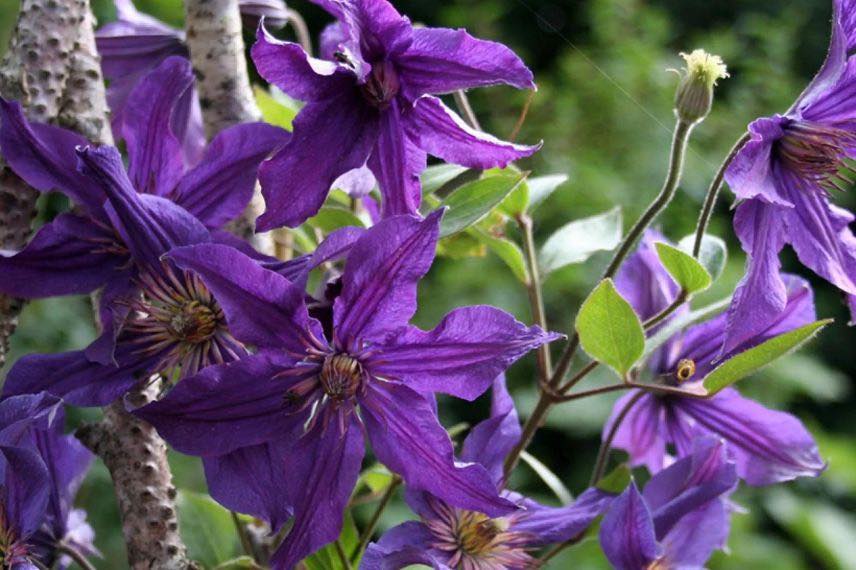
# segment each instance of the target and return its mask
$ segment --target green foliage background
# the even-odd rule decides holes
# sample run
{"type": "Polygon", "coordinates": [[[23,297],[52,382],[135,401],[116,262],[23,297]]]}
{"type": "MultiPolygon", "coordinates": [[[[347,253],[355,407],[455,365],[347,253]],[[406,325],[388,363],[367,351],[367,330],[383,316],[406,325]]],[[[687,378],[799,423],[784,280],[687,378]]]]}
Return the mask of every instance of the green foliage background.
{"type": "MultiPolygon", "coordinates": [[[[819,66],[826,51],[830,0],[655,0],[445,0],[397,0],[398,9],[425,24],[466,27],[476,35],[509,43],[534,68],[539,90],[518,140],[530,142],[545,140],[542,152],[522,166],[538,174],[567,173],[571,178],[536,212],[536,232],[540,242],[565,222],[623,205],[627,224],[658,190],[664,173],[672,123],[671,102],[676,79],[667,69],[682,66],[677,52],[702,47],[724,57],[732,76],[719,87],[714,112],[695,132],[680,195],[659,224],[674,241],[692,231],[704,191],[719,161],[753,117],[784,111],[819,66]]],[[[710,567],[736,569],[774,566],[781,569],[856,568],[856,428],[852,420],[855,331],[844,326],[848,318],[837,292],[810,276],[818,286],[819,314],[837,319],[812,345],[741,384],[741,389],[767,404],[794,412],[812,427],[830,464],[825,476],[765,490],[741,489],[734,499],[748,511],[734,516],[729,555],[716,555],[710,567]]],[[[431,326],[452,306],[490,302],[529,320],[527,297],[502,262],[488,254],[482,257],[439,260],[422,286],[418,324],[431,326]]],[[[556,472],[573,493],[583,489],[596,453],[599,431],[614,398],[602,396],[582,403],[570,403],[556,409],[529,451],[556,472]]],[[[30,351],[56,351],[82,347],[93,337],[88,302],[82,298],[40,301],[27,306],[14,342],[14,358],[30,351]]],[[[95,562],[100,569],[126,568],[116,507],[107,471],[98,463],[84,485],[79,501],[89,512],[104,559],[95,562]]],[[[590,263],[557,271],[544,284],[551,329],[567,332],[574,312],[595,282],[607,258],[599,253],[590,263]]],[[[200,558],[217,561],[205,546],[215,544],[237,556],[237,544],[219,513],[188,498],[183,525],[192,532],[191,545],[200,558]]],[[[470,97],[486,129],[501,136],[509,135],[526,95],[504,88],[475,91],[470,97]]],[[[731,256],[724,275],[699,302],[727,295],[740,276],[744,259],[730,229],[729,194],[725,194],[711,229],[729,242],[731,256]]],[[[535,401],[534,358],[518,364],[508,377],[523,414],[535,401]]],[[[551,568],[603,568],[607,565],[592,540],[556,558],[551,568]]],[[[175,454],[171,458],[179,488],[204,493],[205,483],[197,460],[175,454]]],[[[444,424],[476,423],[485,413],[485,402],[470,404],[448,400],[441,402],[444,424]]],[[[137,6],[177,26],[183,11],[178,0],[144,0],[137,6]]],[[[546,501],[556,501],[534,473],[521,466],[512,484],[546,501]]],[[[4,45],[18,6],[13,0],[0,0],[0,45],[4,45]]],[[[295,0],[291,6],[303,13],[316,33],[327,20],[321,11],[304,0],[295,0]]],[[[381,522],[384,528],[410,516],[402,502],[396,500],[381,522]]],[[[101,22],[113,18],[109,0],[95,1],[101,22]]],[[[70,424],[98,417],[97,410],[71,413],[70,424]]],[[[58,205],[46,200],[42,217],[52,215],[58,205]]],[[[852,193],[839,198],[849,208],[856,206],[852,193]]],[[[787,256],[784,267],[806,274],[787,256]]],[[[357,509],[356,522],[365,521],[369,511],[357,509]]]]}

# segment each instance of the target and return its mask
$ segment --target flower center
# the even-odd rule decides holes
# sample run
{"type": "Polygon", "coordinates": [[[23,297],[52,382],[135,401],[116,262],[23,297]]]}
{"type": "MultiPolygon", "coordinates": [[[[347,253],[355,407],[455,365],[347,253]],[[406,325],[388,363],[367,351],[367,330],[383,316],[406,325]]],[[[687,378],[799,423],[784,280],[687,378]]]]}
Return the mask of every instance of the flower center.
{"type": "Polygon", "coordinates": [[[335,354],[326,357],[322,366],[320,377],[321,386],[326,395],[336,402],[342,402],[355,396],[362,386],[365,374],[362,366],[359,361],[347,354],[335,354]]]}
{"type": "Polygon", "coordinates": [[[474,556],[480,556],[490,551],[494,541],[504,530],[501,519],[491,519],[482,513],[466,511],[460,515],[458,526],[458,542],[462,550],[467,554],[474,556]]]}
{"type": "Polygon", "coordinates": [[[856,146],[856,134],[845,129],[804,121],[795,121],[784,128],[785,134],[778,142],[779,155],[786,166],[796,172],[802,177],[819,184],[823,189],[830,190],[849,188],[850,182],[845,173],[856,173],[847,162],[849,151],[856,146]]]}
{"type": "Polygon", "coordinates": [[[198,344],[209,340],[214,334],[220,322],[219,310],[202,304],[196,299],[188,301],[174,309],[174,313],[167,326],[177,340],[194,344],[198,344]]]}
{"type": "Polygon", "coordinates": [[[393,64],[387,61],[382,61],[373,64],[372,69],[365,82],[360,88],[364,97],[371,105],[381,109],[387,108],[392,100],[398,94],[400,87],[400,83],[398,75],[393,64]]]}

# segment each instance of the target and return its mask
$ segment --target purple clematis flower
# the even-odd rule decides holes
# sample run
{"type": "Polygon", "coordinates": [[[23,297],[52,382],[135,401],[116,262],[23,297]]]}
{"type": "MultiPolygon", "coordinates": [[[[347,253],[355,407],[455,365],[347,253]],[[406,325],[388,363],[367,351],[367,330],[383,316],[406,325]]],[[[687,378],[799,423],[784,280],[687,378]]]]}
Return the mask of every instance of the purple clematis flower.
{"type": "Polygon", "coordinates": [[[484,466],[455,462],[450,438],[438,421],[432,394],[439,391],[470,400],[484,392],[499,373],[528,351],[559,336],[523,324],[499,309],[483,306],[454,309],[433,331],[423,331],[407,323],[416,310],[416,285],[432,264],[439,232],[440,211],[423,220],[410,216],[390,217],[365,232],[350,251],[341,280],[341,293],[335,298],[329,332],[307,312],[303,291],[275,272],[268,271],[236,250],[213,244],[176,249],[168,256],[182,269],[194,271],[220,301],[232,331],[240,341],[257,346],[259,353],[227,365],[212,367],[178,384],[164,399],[137,410],[179,452],[204,456],[209,478],[214,470],[218,477],[211,485],[213,496],[227,506],[267,518],[275,530],[293,513],[294,525],[273,560],[275,568],[292,568],[299,560],[339,536],[345,505],[358,477],[366,434],[378,459],[403,478],[412,489],[426,491],[457,507],[502,517],[516,507],[500,497],[484,466]]]}
{"type": "Polygon", "coordinates": [[[220,307],[199,280],[161,261],[161,256],[175,246],[225,239],[217,228],[241,212],[251,196],[258,164],[289,135],[286,131],[263,124],[240,125],[223,131],[210,145],[201,163],[188,170],[182,160],[179,141],[169,126],[175,105],[193,82],[188,61],[171,57],[142,81],[132,97],[134,104],[123,125],[130,158],[127,172],[116,148],[87,148],[85,140],[66,130],[27,122],[17,104],[1,101],[0,149],[14,172],[40,191],[61,190],[79,205],[78,211],[62,214],[41,229],[23,251],[0,259],[1,292],[26,298],[87,293],[103,287],[100,310],[103,335],[85,350],[56,355],[33,355],[22,358],[10,372],[4,387],[5,395],[49,391],[79,405],[106,405],[140,379],[154,372],[192,374],[209,363],[235,360],[245,349],[228,333],[220,307]]]}
{"type": "MultiPolygon", "coordinates": [[[[138,11],[131,0],[114,0],[117,20],[101,27],[96,33],[96,42],[104,75],[111,82],[107,91],[108,102],[112,113],[112,124],[114,135],[117,139],[122,137],[122,125],[126,109],[133,109],[133,102],[129,101],[130,96],[142,79],[172,56],[189,57],[184,31],[172,27],[151,16],[138,11]]],[[[189,164],[196,164],[202,157],[205,145],[205,137],[200,106],[196,90],[192,87],[183,94],[184,102],[181,113],[175,113],[172,118],[172,126],[175,132],[185,134],[178,139],[183,140],[185,157],[189,164]]],[[[277,27],[284,25],[288,17],[285,3],[280,0],[239,0],[239,5],[247,26],[255,28],[263,16],[268,24],[277,27]]]]}
{"type": "Polygon", "coordinates": [[[0,531],[3,542],[3,561],[13,568],[19,568],[15,563],[22,563],[22,568],[37,568],[21,560],[37,560],[48,567],[57,562],[60,568],[66,567],[71,563],[58,553],[57,547],[60,543],[73,547],[83,555],[98,555],[93,543],[94,533],[86,522],[86,512],[73,508],[74,497],[91,464],[93,456],[75,437],[63,434],[64,416],[61,400],[43,393],[36,395],[17,396],[0,400],[0,447],[7,461],[4,484],[5,500],[3,504],[6,508],[0,531]],[[20,516],[10,513],[12,503],[27,520],[13,521],[20,516]],[[23,496],[12,499],[8,494],[24,490],[23,496]]]}
{"type": "Polygon", "coordinates": [[[854,218],[851,213],[832,204],[828,195],[830,191],[848,188],[851,183],[842,172],[853,170],[847,161],[856,158],[856,17],[856,0],[834,0],[832,39],[826,61],[816,77],[785,114],[756,120],[749,127],[751,138],[728,168],[726,180],[741,202],[734,217],[735,230],[749,258],[747,273],[737,289],[729,313],[727,338],[723,350],[729,351],[766,328],[784,308],[787,300],[786,286],[779,273],[779,251],[789,242],[802,263],[848,295],[856,295],[856,238],[848,227],[854,218]]]}
{"type": "Polygon", "coordinates": [[[603,519],[600,531],[600,541],[604,554],[616,570],[648,570],[674,568],[701,570],[715,550],[724,548],[730,530],[728,496],[736,487],[738,481],[734,464],[728,460],[724,442],[711,437],[696,439],[691,453],[652,478],[641,493],[634,482],[611,504],[603,519]]]}
{"type": "Polygon", "coordinates": [[[367,165],[377,179],[383,199],[383,216],[416,213],[421,199],[419,175],[426,166],[427,153],[452,162],[476,168],[500,167],[535,152],[539,147],[510,144],[470,128],[435,96],[461,89],[505,83],[520,88],[534,88],[531,73],[514,53],[501,44],[475,39],[462,30],[415,28],[385,0],[313,0],[339,19],[340,43],[332,61],[312,58],[297,44],[276,40],[261,26],[251,53],[260,75],[290,96],[308,102],[295,119],[293,140],[261,168],[260,179],[268,210],[257,220],[258,229],[265,230],[284,225],[297,226],[319,210],[332,184],[341,174],[367,165]]]}
{"type": "Polygon", "coordinates": [[[539,566],[531,553],[543,546],[567,540],[580,534],[607,508],[614,496],[596,489],[588,489],[570,505],[562,507],[547,507],[511,491],[502,491],[502,471],[504,459],[520,439],[521,429],[513,402],[506,389],[504,377],[500,376],[493,382],[491,417],[475,426],[464,442],[460,460],[481,464],[488,470],[502,495],[522,508],[501,518],[491,518],[482,513],[459,509],[425,492],[407,490],[406,501],[422,520],[406,522],[388,531],[379,541],[369,546],[360,565],[360,570],[398,570],[413,564],[424,564],[437,569],[527,570],[539,566]]]}
{"type": "MultiPolygon", "coordinates": [[[[752,485],[764,485],[805,476],[818,476],[825,467],[813,438],[798,419],[790,414],[769,409],[743,396],[734,388],[727,388],[710,399],[693,398],[693,390],[719,362],[720,350],[725,338],[727,316],[723,314],[690,328],[671,339],[651,358],[650,367],[656,381],[687,390],[687,395],[646,393],[633,407],[618,430],[612,445],[628,452],[634,465],[645,464],[653,474],[666,467],[671,460],[666,446],[673,445],[679,457],[691,452],[694,438],[701,434],[713,434],[726,440],[730,454],[734,456],[740,477],[752,485]]],[[[649,233],[636,253],[616,279],[618,290],[632,305],[642,319],[655,315],[671,303],[677,294],[676,289],[656,256],[654,248],[655,235],[649,233]]],[[[796,276],[784,275],[788,300],[785,308],[767,328],[726,354],[726,358],[815,320],[813,294],[809,284],[796,276]]],[[[617,400],[612,416],[604,428],[604,437],[610,431],[616,416],[629,400],[638,394],[634,391],[617,400]]]]}

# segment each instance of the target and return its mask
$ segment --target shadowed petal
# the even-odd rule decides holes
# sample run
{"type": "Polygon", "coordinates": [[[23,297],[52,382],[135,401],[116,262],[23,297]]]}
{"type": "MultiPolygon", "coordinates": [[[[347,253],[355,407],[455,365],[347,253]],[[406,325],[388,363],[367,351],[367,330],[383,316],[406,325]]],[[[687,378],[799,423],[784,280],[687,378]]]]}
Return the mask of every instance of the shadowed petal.
{"type": "Polygon", "coordinates": [[[4,446],[0,446],[0,479],[3,483],[0,489],[2,503],[5,511],[6,523],[14,538],[22,542],[39,528],[47,506],[49,485],[49,479],[45,466],[38,454],[28,449],[4,446]]]}
{"type": "Polygon", "coordinates": [[[774,204],[786,207],[793,206],[788,197],[783,194],[773,172],[773,145],[784,136],[783,125],[787,119],[779,115],[772,117],[758,119],[749,125],[750,139],[739,152],[726,170],[725,179],[729,186],[738,198],[743,200],[757,199],[767,204],[774,204]]]}
{"type": "Polygon", "coordinates": [[[209,366],[195,376],[183,379],[162,399],[135,410],[134,413],[156,427],[161,436],[177,450],[190,455],[219,456],[238,449],[271,441],[293,431],[306,420],[305,414],[293,413],[286,405],[285,397],[291,386],[303,378],[275,378],[277,374],[294,366],[293,362],[271,352],[253,355],[225,365],[209,366]]]}
{"type": "Polygon", "coordinates": [[[411,326],[390,337],[390,344],[373,347],[372,354],[366,362],[372,374],[383,377],[398,379],[411,388],[420,392],[442,392],[472,401],[484,392],[497,375],[505,371],[511,364],[531,350],[561,336],[545,332],[536,326],[529,327],[518,321],[510,314],[490,306],[472,306],[455,309],[446,316],[435,329],[426,332],[411,326]]]}
{"type": "Polygon", "coordinates": [[[52,530],[53,536],[60,539],[64,538],[68,530],[68,521],[75,497],[95,457],[73,434],[63,435],[62,430],[64,426],[63,418],[58,418],[53,429],[36,432],[37,448],[46,466],[50,482],[50,492],[47,510],[48,523],[52,530]]]}
{"type": "Polygon", "coordinates": [[[363,340],[373,339],[382,340],[388,333],[396,332],[409,322],[416,309],[417,283],[429,269],[433,261],[442,211],[436,211],[423,221],[411,216],[398,216],[384,220],[367,231],[352,248],[344,271],[342,294],[336,299],[334,309],[336,340],[341,348],[363,340]]]}
{"type": "Polygon", "coordinates": [[[480,463],[489,471],[494,481],[498,482],[501,478],[504,460],[508,454],[518,442],[521,434],[521,428],[517,412],[512,399],[507,389],[504,374],[500,374],[493,381],[491,393],[491,411],[490,418],[479,423],[469,433],[463,443],[460,455],[462,461],[480,463]]]}
{"type": "Polygon", "coordinates": [[[429,566],[437,570],[447,570],[447,566],[430,555],[432,535],[430,531],[423,523],[414,521],[407,521],[385,532],[379,541],[368,546],[360,564],[360,570],[400,570],[411,565],[422,564],[429,566]]]}
{"type": "Polygon", "coordinates": [[[230,127],[219,133],[208,146],[200,163],[182,178],[173,199],[211,229],[219,228],[243,212],[253,193],[259,165],[276,149],[287,141],[290,135],[287,131],[264,123],[251,123],[230,127]]]}
{"type": "Polygon", "coordinates": [[[285,460],[289,475],[280,482],[285,485],[294,505],[294,523],[290,531],[272,559],[273,567],[290,569],[305,557],[338,537],[342,527],[345,508],[356,483],[365,449],[362,432],[357,422],[356,416],[352,414],[347,420],[344,433],[340,432],[335,421],[326,427],[319,422],[295,444],[285,460]]]}
{"type": "Polygon", "coordinates": [[[730,525],[728,508],[725,502],[720,500],[715,500],[683,517],[678,525],[662,538],[663,558],[667,567],[686,568],[703,568],[715,550],[725,548],[730,529],[730,525]]]}
{"type": "Polygon", "coordinates": [[[323,203],[333,182],[342,174],[365,164],[378,135],[378,113],[363,102],[355,91],[348,89],[333,97],[307,104],[294,120],[292,137],[288,143],[260,168],[259,175],[267,211],[257,219],[257,230],[262,231],[285,225],[295,227],[317,212],[323,203]]]}
{"type": "Polygon", "coordinates": [[[504,515],[514,510],[514,505],[501,498],[485,468],[476,464],[461,465],[455,462],[452,444],[447,432],[440,424],[428,399],[407,387],[393,384],[376,385],[372,384],[367,395],[361,401],[362,416],[375,454],[390,470],[400,474],[411,489],[425,491],[459,508],[484,512],[493,517],[504,515]]]}
{"type": "Polygon", "coordinates": [[[98,309],[98,316],[101,326],[102,334],[85,349],[86,358],[94,362],[107,365],[116,365],[114,354],[116,342],[122,330],[122,326],[130,311],[130,301],[139,294],[139,288],[134,279],[135,270],[129,269],[122,272],[118,272],[105,286],[101,291],[98,309]]]}
{"type": "Polygon", "coordinates": [[[519,517],[511,530],[531,534],[533,538],[529,545],[538,546],[565,541],[577,536],[588,528],[596,518],[602,514],[616,497],[597,489],[591,488],[582,493],[569,505],[562,507],[547,507],[530,501],[526,504],[527,512],[519,517]]]}
{"type": "Polygon", "coordinates": [[[417,146],[430,154],[449,162],[474,168],[485,169],[496,167],[505,168],[510,162],[533,155],[542,145],[528,146],[502,141],[488,134],[471,128],[438,98],[426,95],[415,101],[413,107],[405,112],[405,125],[407,133],[417,146]]]}
{"type": "Polygon", "coordinates": [[[197,246],[175,249],[168,255],[179,267],[197,274],[213,294],[225,312],[230,331],[238,340],[261,347],[284,349],[302,356],[310,346],[316,346],[324,340],[314,320],[310,319],[304,301],[305,293],[279,274],[262,268],[258,263],[237,250],[227,246],[216,244],[205,244],[197,246]]]}
{"type": "Polygon", "coordinates": [[[601,546],[609,562],[618,570],[639,570],[647,568],[658,556],[659,548],[656,541],[653,521],[647,506],[636,486],[635,482],[631,482],[630,486],[615,500],[604,516],[599,535],[601,546]]]}
{"type": "MultiPolygon", "coordinates": [[[[632,465],[646,465],[652,473],[659,471],[664,467],[666,457],[665,410],[660,399],[653,395],[647,393],[635,404],[619,427],[611,445],[615,448],[622,449],[628,452],[632,465]]],[[[636,391],[632,391],[617,400],[613,407],[612,413],[602,431],[604,439],[610,431],[617,417],[624,408],[628,401],[636,395],[636,391]]]]}
{"type": "Polygon", "coordinates": [[[64,212],[42,227],[23,250],[6,258],[0,252],[0,291],[6,294],[24,298],[40,298],[61,295],[90,293],[111,280],[128,261],[127,257],[108,250],[116,238],[108,229],[96,224],[92,219],[64,212]]]}
{"type": "Polygon", "coordinates": [[[142,79],[130,95],[124,111],[122,132],[127,145],[129,158],[128,175],[137,191],[165,197],[174,190],[184,171],[182,144],[172,129],[172,117],[181,98],[194,82],[190,62],[182,57],[170,57],[142,79]]]}

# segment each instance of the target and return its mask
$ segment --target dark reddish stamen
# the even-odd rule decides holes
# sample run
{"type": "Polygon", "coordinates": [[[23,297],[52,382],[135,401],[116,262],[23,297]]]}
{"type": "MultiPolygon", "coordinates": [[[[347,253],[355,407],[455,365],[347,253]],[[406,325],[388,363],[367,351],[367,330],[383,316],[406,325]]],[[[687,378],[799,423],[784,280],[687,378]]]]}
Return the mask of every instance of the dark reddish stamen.
{"type": "Polygon", "coordinates": [[[385,61],[373,63],[371,72],[366,79],[366,83],[361,86],[362,93],[366,100],[372,105],[381,109],[388,107],[393,98],[396,96],[400,88],[400,84],[398,75],[393,64],[385,61]]]}
{"type": "Polygon", "coordinates": [[[778,142],[778,152],[783,164],[803,178],[815,183],[827,190],[846,188],[851,184],[848,176],[856,173],[848,160],[850,151],[856,147],[856,133],[843,128],[804,121],[795,121],[784,128],[785,135],[778,142]]]}
{"type": "Polygon", "coordinates": [[[354,397],[363,386],[365,374],[362,366],[359,361],[346,354],[335,354],[327,357],[324,361],[320,375],[321,386],[327,396],[338,403],[354,397]]]}

